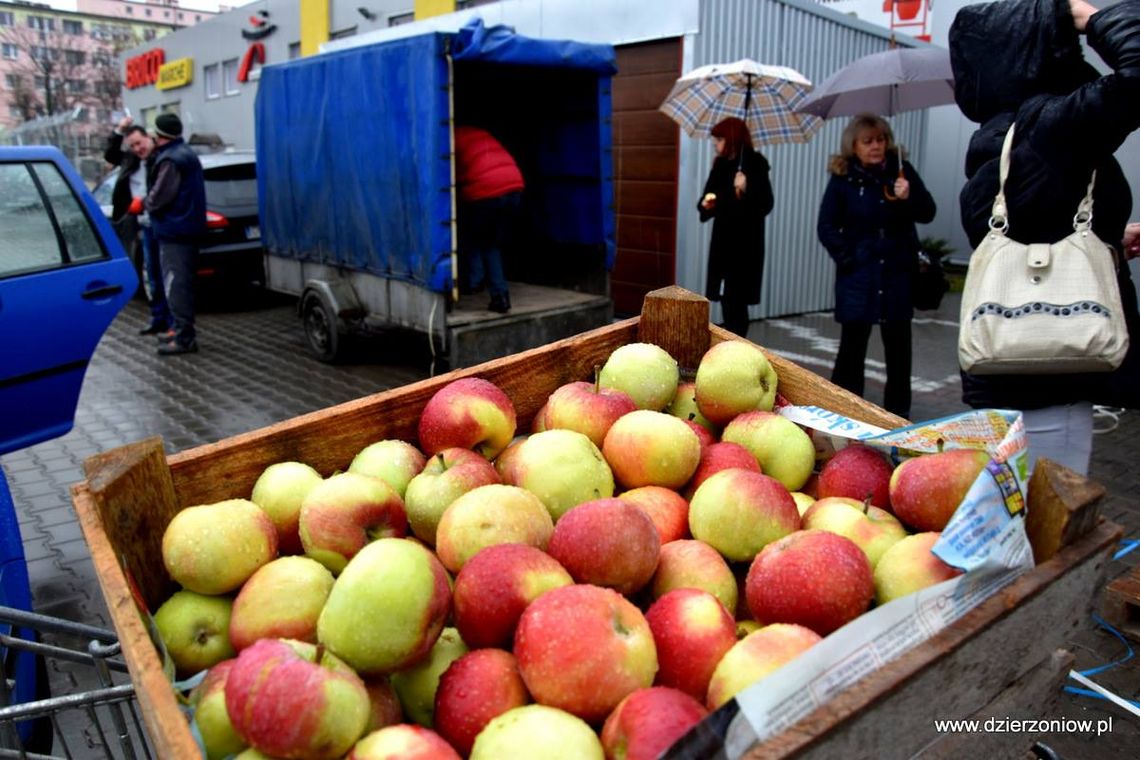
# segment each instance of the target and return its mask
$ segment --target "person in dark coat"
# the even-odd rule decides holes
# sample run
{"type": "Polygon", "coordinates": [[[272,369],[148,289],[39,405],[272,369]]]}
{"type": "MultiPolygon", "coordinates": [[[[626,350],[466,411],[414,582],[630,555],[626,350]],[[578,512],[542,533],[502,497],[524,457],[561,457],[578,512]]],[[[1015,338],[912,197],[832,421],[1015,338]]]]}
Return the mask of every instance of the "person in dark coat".
{"type": "Polygon", "coordinates": [[[150,323],[139,331],[143,335],[157,334],[168,330],[172,320],[163,283],[157,242],[153,237],[148,217],[127,213],[133,198],[145,196],[147,191],[147,175],[153,161],[154,141],[142,126],[134,124],[130,116],[125,116],[109,137],[104,155],[105,162],[119,166],[119,172],[112,190],[112,223],[125,249],[135,261],[141,260],[144,288],[151,313],[150,323]]]}
{"type": "Polygon", "coordinates": [[[707,267],[706,294],[710,301],[721,301],[725,328],[745,338],[749,327],[748,305],[759,303],[765,255],[765,217],[772,211],[774,200],[769,175],[769,164],[762,154],[755,151],[745,121],[729,117],[713,127],[711,134],[716,155],[698,205],[701,222],[714,219],[707,267]]]}
{"type": "Polygon", "coordinates": [[[863,396],[865,356],[872,327],[878,323],[884,347],[887,375],[883,408],[902,417],[910,417],[911,391],[913,288],[918,266],[919,238],[914,224],[931,222],[936,214],[935,203],[914,168],[900,157],[889,124],[878,116],[863,114],[852,119],[842,133],[840,153],[831,157],[829,165],[831,176],[822,201],[817,224],[817,236],[837,265],[835,288],[835,320],[841,324],[840,344],[831,378],[833,382],[858,395],[863,396]]]}
{"type": "MultiPolygon", "coordinates": [[[[949,43],[957,103],[966,117],[982,125],[971,138],[966,157],[966,183],[960,194],[961,217],[971,244],[976,247],[986,234],[993,200],[997,191],[1001,145],[1009,126],[1016,121],[1009,177],[1005,186],[1010,238],[1026,244],[1057,242],[1073,232],[1073,216],[1095,169],[1093,231],[1117,252],[1126,251],[1125,229],[1132,206],[1130,187],[1113,154],[1140,124],[1140,0],[1129,0],[1099,11],[1082,0],[1009,0],[961,8],[950,29],[949,43]],[[1113,72],[1103,77],[1083,59],[1079,37],[1081,33],[1113,72]]],[[[962,376],[964,402],[973,407],[1023,410],[1031,463],[1042,454],[1082,473],[1087,472],[1092,440],[1092,403],[1135,406],[1140,392],[1136,294],[1124,256],[1118,258],[1118,278],[1132,346],[1122,368],[1112,373],[962,376]]]]}

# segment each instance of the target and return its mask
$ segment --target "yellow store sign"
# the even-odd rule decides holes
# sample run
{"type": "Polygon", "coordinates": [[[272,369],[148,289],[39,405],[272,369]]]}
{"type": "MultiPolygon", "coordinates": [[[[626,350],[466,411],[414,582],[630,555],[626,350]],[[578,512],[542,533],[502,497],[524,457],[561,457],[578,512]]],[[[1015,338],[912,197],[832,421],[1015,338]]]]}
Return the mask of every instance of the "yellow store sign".
{"type": "Polygon", "coordinates": [[[167,90],[185,86],[191,84],[193,71],[193,58],[187,57],[165,63],[161,66],[155,86],[160,90],[167,90]]]}

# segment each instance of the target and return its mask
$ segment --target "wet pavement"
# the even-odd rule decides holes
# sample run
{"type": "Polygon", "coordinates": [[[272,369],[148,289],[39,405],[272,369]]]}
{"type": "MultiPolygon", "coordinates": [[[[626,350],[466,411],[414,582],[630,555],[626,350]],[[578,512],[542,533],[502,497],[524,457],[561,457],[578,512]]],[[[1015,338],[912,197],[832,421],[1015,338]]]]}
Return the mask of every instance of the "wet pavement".
{"type": "MultiPolygon", "coordinates": [[[[61,438],[0,458],[18,508],[37,612],[110,628],[89,554],[70,503],[69,486],[83,479],[82,462],[89,455],[151,436],[162,436],[169,454],[429,376],[432,364],[426,339],[402,334],[361,340],[352,346],[346,361],[330,366],[309,358],[293,299],[265,296],[215,304],[199,315],[199,354],[159,358],[152,339],[136,334],[146,323],[146,309],[138,300],[128,305],[101,342],[87,374],[73,431],[61,438]]],[[[913,420],[923,420],[963,411],[955,355],[958,299],[951,294],[938,312],[925,312],[914,322],[913,420]]],[[[1140,453],[1140,410],[1098,419],[1091,476],[1110,490],[1103,511],[1107,518],[1124,526],[1126,538],[1140,538],[1140,470],[1135,464],[1140,453]]],[[[1140,757],[1140,720],[1108,702],[1063,693],[1054,717],[1068,719],[1113,718],[1113,733],[1102,736],[1054,733],[1044,740],[1065,759],[1140,757]]],[[[838,328],[828,313],[753,322],[749,338],[827,377],[838,343],[838,328]]],[[[1124,657],[1125,644],[1090,622],[1089,629],[1075,633],[1070,643],[1080,669],[1103,665],[1124,657]]],[[[1127,699],[1140,700],[1140,667],[1135,661],[1097,673],[1094,680],[1127,699]]],[[[867,366],[867,398],[881,404],[884,374],[881,345],[873,335],[867,366]]],[[[78,669],[54,668],[50,677],[56,694],[92,686],[78,669]]],[[[1140,550],[1110,563],[1109,579],[1140,563],[1140,550]]],[[[1038,737],[1026,735],[1027,750],[1038,737]]]]}

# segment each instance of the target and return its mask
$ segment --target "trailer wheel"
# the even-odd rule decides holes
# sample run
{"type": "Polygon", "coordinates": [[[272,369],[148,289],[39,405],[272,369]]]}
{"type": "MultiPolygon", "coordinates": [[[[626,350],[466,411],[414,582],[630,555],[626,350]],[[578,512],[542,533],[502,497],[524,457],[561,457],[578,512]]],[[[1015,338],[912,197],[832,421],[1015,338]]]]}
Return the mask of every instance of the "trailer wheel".
{"type": "Polygon", "coordinates": [[[320,296],[315,293],[309,293],[304,298],[301,311],[304,329],[310,353],[319,361],[332,362],[337,356],[340,340],[337,328],[337,320],[330,308],[320,296]]]}

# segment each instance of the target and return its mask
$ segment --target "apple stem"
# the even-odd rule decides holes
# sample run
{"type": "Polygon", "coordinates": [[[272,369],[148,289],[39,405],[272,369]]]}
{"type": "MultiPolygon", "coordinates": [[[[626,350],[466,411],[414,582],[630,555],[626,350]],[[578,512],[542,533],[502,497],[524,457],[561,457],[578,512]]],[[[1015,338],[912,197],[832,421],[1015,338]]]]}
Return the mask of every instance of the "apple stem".
{"type": "Polygon", "coordinates": [[[439,463],[441,467],[446,468],[445,460],[443,452],[439,452],[436,456],[437,456],[439,463]]]}
{"type": "Polygon", "coordinates": [[[863,501],[863,513],[868,514],[871,504],[872,494],[868,493],[865,497],[863,501]]]}
{"type": "Polygon", "coordinates": [[[601,366],[595,363],[594,368],[594,393],[600,393],[600,372],[601,366]]]}
{"type": "Polygon", "coordinates": [[[938,453],[942,453],[945,445],[945,440],[942,438],[938,438],[936,442],[937,449],[938,453]]]}

